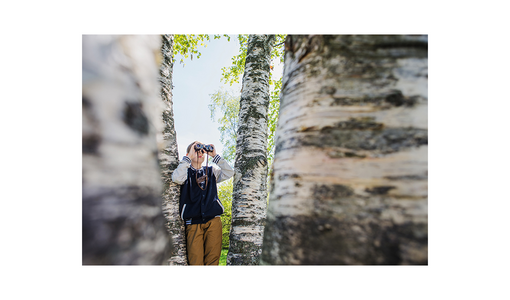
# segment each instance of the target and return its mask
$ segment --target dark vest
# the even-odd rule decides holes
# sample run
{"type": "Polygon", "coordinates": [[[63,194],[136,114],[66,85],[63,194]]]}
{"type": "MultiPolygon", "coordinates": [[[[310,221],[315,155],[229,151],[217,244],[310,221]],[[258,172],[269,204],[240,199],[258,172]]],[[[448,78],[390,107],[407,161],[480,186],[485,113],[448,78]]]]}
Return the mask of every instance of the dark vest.
{"type": "MultiPolygon", "coordinates": [[[[202,224],[223,213],[224,209],[217,195],[217,189],[216,178],[212,171],[212,167],[207,167],[208,180],[207,187],[203,191],[198,185],[195,175],[198,171],[198,177],[202,176],[206,168],[203,167],[197,171],[190,167],[188,171],[187,179],[181,187],[181,193],[179,211],[181,218],[186,221],[191,220],[191,224],[202,224]]],[[[203,183],[205,187],[205,180],[203,183]]]]}

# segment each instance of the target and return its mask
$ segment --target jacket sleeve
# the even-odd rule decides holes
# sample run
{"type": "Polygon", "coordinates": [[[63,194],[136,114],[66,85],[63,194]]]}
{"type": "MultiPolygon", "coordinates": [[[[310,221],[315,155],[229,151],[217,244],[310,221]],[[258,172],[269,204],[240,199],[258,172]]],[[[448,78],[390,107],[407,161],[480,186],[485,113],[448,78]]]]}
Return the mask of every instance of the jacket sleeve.
{"type": "Polygon", "coordinates": [[[176,183],[181,185],[186,181],[188,173],[188,169],[191,165],[191,161],[189,157],[185,156],[184,156],[182,160],[180,161],[178,166],[174,171],[172,175],[172,181],[176,183]]]}
{"type": "Polygon", "coordinates": [[[213,171],[216,178],[216,182],[219,183],[223,181],[227,180],[233,176],[234,175],[234,171],[232,168],[225,159],[221,158],[221,156],[220,155],[216,155],[213,160],[213,162],[219,167],[213,167],[213,171]]]}

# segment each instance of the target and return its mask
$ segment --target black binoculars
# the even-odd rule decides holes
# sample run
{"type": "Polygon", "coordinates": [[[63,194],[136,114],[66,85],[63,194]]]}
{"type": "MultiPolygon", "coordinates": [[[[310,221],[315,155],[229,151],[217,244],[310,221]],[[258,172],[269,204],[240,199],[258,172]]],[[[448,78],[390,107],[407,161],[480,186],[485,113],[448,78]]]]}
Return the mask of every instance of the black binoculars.
{"type": "Polygon", "coordinates": [[[196,152],[201,151],[212,152],[214,148],[212,145],[196,144],[195,144],[194,148],[196,152]]]}

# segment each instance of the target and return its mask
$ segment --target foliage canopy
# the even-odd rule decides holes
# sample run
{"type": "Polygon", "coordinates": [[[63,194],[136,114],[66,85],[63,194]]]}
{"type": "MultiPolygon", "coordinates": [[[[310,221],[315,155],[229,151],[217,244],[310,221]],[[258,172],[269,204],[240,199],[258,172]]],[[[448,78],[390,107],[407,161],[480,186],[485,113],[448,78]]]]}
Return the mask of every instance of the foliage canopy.
{"type": "MultiPolygon", "coordinates": [[[[201,57],[201,52],[198,51],[198,47],[201,46],[207,47],[207,44],[204,44],[205,41],[210,41],[210,35],[206,34],[188,34],[190,35],[182,34],[175,34],[174,37],[174,43],[173,47],[174,61],[175,63],[175,54],[181,55],[180,63],[184,65],[184,59],[190,57],[192,61],[195,54],[197,59],[201,57]]],[[[227,38],[229,42],[231,37],[225,34],[222,35],[213,35],[213,39],[219,39],[223,36],[227,38]]]]}

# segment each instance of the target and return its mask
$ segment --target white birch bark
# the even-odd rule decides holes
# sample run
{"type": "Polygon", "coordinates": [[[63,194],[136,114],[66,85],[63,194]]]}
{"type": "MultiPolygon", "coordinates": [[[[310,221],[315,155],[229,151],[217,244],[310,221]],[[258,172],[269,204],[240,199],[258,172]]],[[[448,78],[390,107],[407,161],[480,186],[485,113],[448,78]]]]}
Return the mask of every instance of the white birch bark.
{"type": "Polygon", "coordinates": [[[428,264],[428,259],[428,158],[428,121],[427,116],[428,36],[289,36],[286,41],[286,52],[274,164],[261,264],[428,264]]]}
{"type": "Polygon", "coordinates": [[[187,260],[184,224],[179,215],[180,186],[172,181],[172,174],[179,164],[178,151],[174,121],[172,94],[173,54],[173,35],[162,35],[162,52],[163,60],[160,68],[161,96],[165,106],[162,116],[165,128],[159,136],[159,140],[162,144],[163,151],[159,152],[159,156],[163,185],[163,212],[166,218],[167,227],[173,240],[173,254],[167,262],[171,265],[187,265],[187,260]]]}
{"type": "Polygon", "coordinates": [[[171,239],[167,232],[161,206],[162,183],[158,160],[158,152],[156,136],[164,128],[161,120],[162,102],[159,96],[158,66],[161,59],[160,52],[161,42],[158,36],[83,36],[83,40],[82,133],[83,154],[82,159],[82,196],[83,264],[120,264],[124,265],[137,264],[165,264],[170,255],[171,239]]]}
{"type": "Polygon", "coordinates": [[[245,70],[243,77],[237,136],[234,183],[232,207],[232,217],[229,252],[227,258],[227,265],[259,265],[262,243],[264,222],[267,198],[267,114],[270,97],[269,91],[270,57],[275,35],[250,35],[248,42],[245,70]]]}

